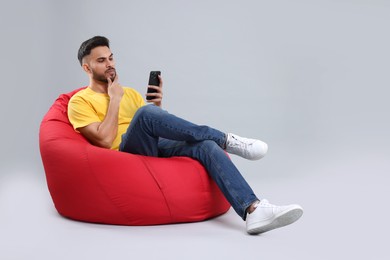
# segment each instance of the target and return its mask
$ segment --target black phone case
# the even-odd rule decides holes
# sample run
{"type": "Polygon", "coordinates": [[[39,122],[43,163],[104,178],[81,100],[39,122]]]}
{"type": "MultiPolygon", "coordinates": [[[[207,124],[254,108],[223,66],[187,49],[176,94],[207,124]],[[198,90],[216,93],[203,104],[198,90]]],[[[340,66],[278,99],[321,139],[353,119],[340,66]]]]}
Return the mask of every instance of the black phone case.
{"type": "MultiPolygon", "coordinates": [[[[159,86],[160,82],[158,75],[161,75],[161,72],[159,71],[151,71],[150,73],[148,85],[159,86]]],[[[156,91],[155,89],[149,88],[148,87],[147,93],[155,93],[156,91]]],[[[150,100],[154,98],[155,97],[149,97],[149,96],[145,99],[150,100]]]]}
{"type": "Polygon", "coordinates": [[[149,82],[148,85],[160,86],[159,85],[160,81],[158,77],[158,76],[162,74],[161,73],[160,71],[151,71],[150,74],[149,78],[149,82]]]}

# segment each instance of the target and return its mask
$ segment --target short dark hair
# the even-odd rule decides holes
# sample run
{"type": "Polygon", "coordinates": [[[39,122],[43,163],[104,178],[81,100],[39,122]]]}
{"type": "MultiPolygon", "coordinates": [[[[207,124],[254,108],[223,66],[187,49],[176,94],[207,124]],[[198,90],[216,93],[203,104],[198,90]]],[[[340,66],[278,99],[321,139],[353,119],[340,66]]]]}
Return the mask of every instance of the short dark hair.
{"type": "Polygon", "coordinates": [[[78,59],[80,63],[81,66],[82,64],[82,59],[86,56],[90,54],[92,49],[93,49],[100,46],[107,46],[109,49],[109,41],[106,37],[100,36],[96,36],[94,37],[89,39],[83,42],[80,47],[78,53],[78,59]]]}

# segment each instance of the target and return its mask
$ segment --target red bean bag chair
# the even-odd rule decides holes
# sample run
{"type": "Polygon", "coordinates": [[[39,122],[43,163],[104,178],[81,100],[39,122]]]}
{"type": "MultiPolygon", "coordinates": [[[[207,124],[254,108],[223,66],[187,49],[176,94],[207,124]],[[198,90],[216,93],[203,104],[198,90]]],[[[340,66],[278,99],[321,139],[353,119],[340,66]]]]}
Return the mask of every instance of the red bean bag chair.
{"type": "Polygon", "coordinates": [[[41,157],[45,171],[47,183],[53,202],[59,214],[72,219],[89,222],[124,225],[146,225],[201,221],[225,213],[230,206],[217,186],[200,163],[190,158],[184,157],[160,158],[141,156],[97,147],[92,145],[80,134],[74,131],[67,117],[67,107],[70,97],[79,90],[60,95],[46,114],[40,126],[39,140],[41,157]]]}

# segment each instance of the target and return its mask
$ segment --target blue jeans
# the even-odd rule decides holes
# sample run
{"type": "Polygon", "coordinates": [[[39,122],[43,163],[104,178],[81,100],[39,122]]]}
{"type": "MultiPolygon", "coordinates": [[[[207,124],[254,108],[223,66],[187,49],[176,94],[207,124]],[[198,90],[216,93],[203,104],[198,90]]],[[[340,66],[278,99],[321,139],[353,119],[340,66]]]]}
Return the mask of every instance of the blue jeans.
{"type": "Polygon", "coordinates": [[[246,218],[246,210],[257,198],[253,191],[232,162],[225,153],[224,148],[226,140],[226,134],[207,126],[200,126],[177,117],[153,105],[142,106],[137,112],[128,128],[126,133],[122,135],[122,139],[119,150],[125,152],[149,156],[160,157],[185,156],[198,160],[206,169],[208,173],[216,183],[226,198],[240,217],[245,220],[246,218]]]}

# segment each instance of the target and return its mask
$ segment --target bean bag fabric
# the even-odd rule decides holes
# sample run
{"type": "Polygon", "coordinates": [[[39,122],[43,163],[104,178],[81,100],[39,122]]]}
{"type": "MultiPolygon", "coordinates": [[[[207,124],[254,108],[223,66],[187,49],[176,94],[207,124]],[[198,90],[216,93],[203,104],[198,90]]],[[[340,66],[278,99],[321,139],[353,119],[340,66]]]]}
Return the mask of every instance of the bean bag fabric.
{"type": "Polygon", "coordinates": [[[89,222],[124,225],[149,225],[200,221],[217,216],[226,212],[230,206],[215,183],[208,175],[203,166],[198,162],[190,158],[184,157],[160,158],[141,156],[97,147],[92,145],[80,134],[74,131],[67,117],[67,105],[72,95],[81,89],[77,89],[67,94],[60,95],[46,114],[40,126],[39,140],[41,156],[45,171],[48,188],[55,206],[59,214],[72,219],[89,222]]]}

